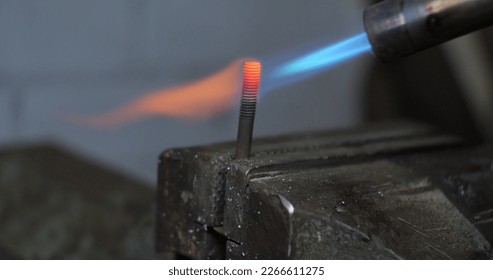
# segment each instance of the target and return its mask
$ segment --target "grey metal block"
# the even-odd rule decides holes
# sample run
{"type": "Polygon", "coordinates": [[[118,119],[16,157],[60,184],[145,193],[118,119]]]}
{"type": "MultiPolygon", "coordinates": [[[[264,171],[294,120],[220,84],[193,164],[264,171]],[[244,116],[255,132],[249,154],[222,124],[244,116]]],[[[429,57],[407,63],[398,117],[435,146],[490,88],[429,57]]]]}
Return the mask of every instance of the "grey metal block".
{"type": "Polygon", "coordinates": [[[192,258],[311,259],[377,259],[400,258],[412,259],[429,258],[486,258],[490,252],[493,235],[488,221],[493,202],[482,194],[491,194],[491,184],[493,153],[489,147],[471,148],[461,147],[457,138],[441,134],[430,128],[411,124],[393,124],[326,133],[291,135],[254,141],[252,158],[245,160],[236,160],[232,158],[233,143],[228,143],[190,149],[177,149],[163,153],[159,174],[157,242],[159,250],[171,250],[192,258]],[[462,192],[483,199],[472,203],[456,193],[461,187],[472,186],[462,192]],[[471,165],[478,170],[470,173],[471,165]]]}

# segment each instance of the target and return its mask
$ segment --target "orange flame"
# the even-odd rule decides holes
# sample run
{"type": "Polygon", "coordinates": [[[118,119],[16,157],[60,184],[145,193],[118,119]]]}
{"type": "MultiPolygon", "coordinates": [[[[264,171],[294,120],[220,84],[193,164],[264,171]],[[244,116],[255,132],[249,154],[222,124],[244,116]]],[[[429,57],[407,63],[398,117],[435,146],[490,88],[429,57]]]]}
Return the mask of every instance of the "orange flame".
{"type": "Polygon", "coordinates": [[[214,116],[231,108],[237,98],[240,91],[241,64],[242,60],[237,60],[218,72],[202,79],[185,84],[163,89],[148,93],[142,97],[113,110],[98,115],[90,116],[83,116],[71,117],[72,121],[88,125],[104,127],[111,126],[118,126],[132,122],[144,117],[155,115],[163,115],[181,118],[194,119],[214,116]]]}

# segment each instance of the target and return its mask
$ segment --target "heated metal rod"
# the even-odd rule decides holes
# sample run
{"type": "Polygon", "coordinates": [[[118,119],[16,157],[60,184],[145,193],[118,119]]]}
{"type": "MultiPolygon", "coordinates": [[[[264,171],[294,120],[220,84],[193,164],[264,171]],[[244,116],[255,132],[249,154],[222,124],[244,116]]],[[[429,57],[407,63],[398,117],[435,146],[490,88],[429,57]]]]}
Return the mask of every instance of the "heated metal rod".
{"type": "Polygon", "coordinates": [[[260,81],[261,67],[261,63],[258,61],[246,61],[243,65],[243,81],[241,102],[239,122],[236,146],[236,159],[246,159],[250,157],[252,138],[256,108],[257,99],[260,81]]]}

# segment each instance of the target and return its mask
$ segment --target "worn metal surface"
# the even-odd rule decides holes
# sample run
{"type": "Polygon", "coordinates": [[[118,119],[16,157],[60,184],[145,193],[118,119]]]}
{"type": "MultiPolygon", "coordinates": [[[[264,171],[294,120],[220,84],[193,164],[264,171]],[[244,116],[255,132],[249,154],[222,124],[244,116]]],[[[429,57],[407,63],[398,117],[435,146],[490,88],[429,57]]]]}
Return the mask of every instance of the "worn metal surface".
{"type": "Polygon", "coordinates": [[[458,139],[438,133],[430,128],[407,124],[378,126],[339,132],[295,135],[254,141],[253,156],[248,160],[232,160],[233,143],[186,149],[175,149],[164,152],[161,158],[159,177],[157,225],[157,244],[160,251],[173,251],[192,258],[216,258],[301,259],[305,258],[362,259],[403,258],[407,259],[488,258],[491,251],[493,216],[493,152],[491,148],[462,148],[458,139]]]}
{"type": "Polygon", "coordinates": [[[81,158],[53,145],[38,145],[26,147],[3,147],[0,151],[0,258],[9,259],[149,259],[156,258],[153,246],[154,216],[154,193],[151,188],[133,179],[81,158]]]}
{"type": "Polygon", "coordinates": [[[157,251],[173,251],[185,256],[201,259],[208,258],[224,258],[225,242],[221,236],[214,234],[213,227],[222,226],[224,209],[225,176],[228,170],[228,165],[231,160],[234,147],[232,144],[227,151],[208,151],[201,148],[168,150],[162,154],[158,172],[159,176],[158,180],[157,201],[156,245],[157,251]]]}
{"type": "Polygon", "coordinates": [[[311,170],[279,169],[275,177],[267,176],[250,171],[248,184],[237,184],[243,188],[245,205],[236,211],[229,212],[241,229],[226,222],[237,243],[228,245],[227,258],[277,258],[310,259],[316,258],[425,259],[470,259],[486,257],[491,248],[489,244],[493,241],[492,220],[493,171],[491,167],[493,150],[477,150],[437,152],[414,155],[399,155],[331,165],[311,170]],[[490,154],[489,158],[485,156],[485,152],[490,154]]]}

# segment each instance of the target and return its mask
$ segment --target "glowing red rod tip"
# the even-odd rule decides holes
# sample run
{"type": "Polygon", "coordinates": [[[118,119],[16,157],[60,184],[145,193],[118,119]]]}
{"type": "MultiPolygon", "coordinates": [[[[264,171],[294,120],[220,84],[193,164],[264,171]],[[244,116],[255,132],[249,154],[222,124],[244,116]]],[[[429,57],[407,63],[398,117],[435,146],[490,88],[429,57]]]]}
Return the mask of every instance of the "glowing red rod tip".
{"type": "Polygon", "coordinates": [[[257,97],[259,88],[261,72],[261,63],[258,61],[245,61],[243,65],[243,81],[239,123],[238,130],[238,134],[236,146],[236,159],[247,159],[250,155],[253,129],[256,107],[257,97]]]}
{"type": "Polygon", "coordinates": [[[253,118],[255,114],[256,106],[261,74],[261,63],[258,61],[245,61],[243,65],[243,79],[242,92],[240,114],[241,116],[253,118]]]}
{"type": "Polygon", "coordinates": [[[243,86],[242,91],[243,95],[247,95],[249,96],[258,94],[258,90],[260,81],[261,71],[261,63],[258,61],[245,61],[243,65],[243,86]]]}

